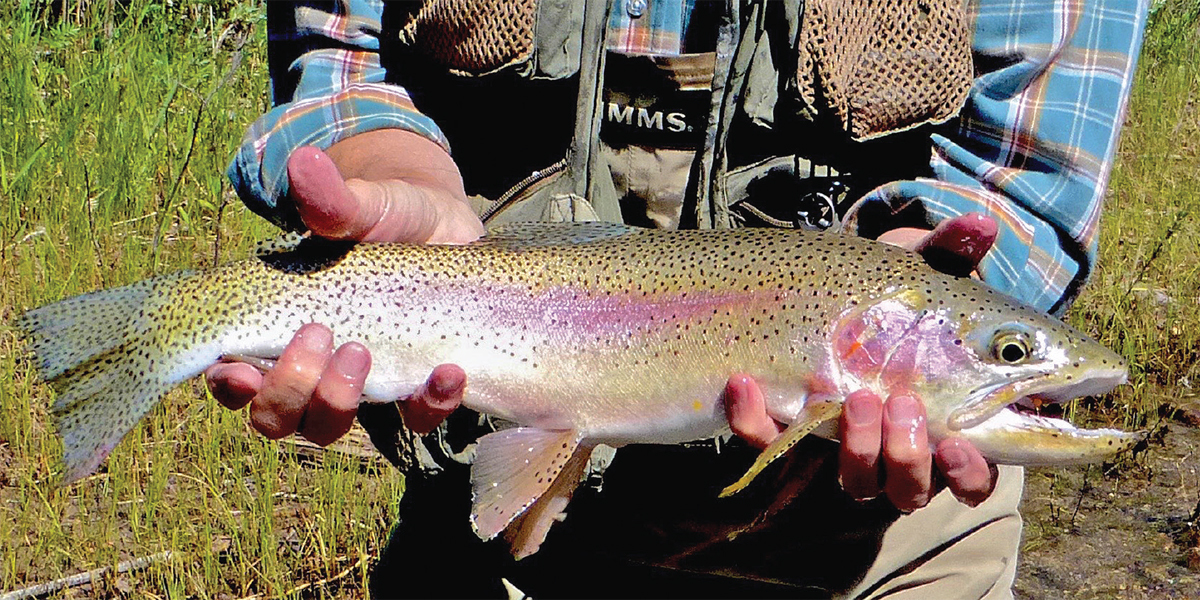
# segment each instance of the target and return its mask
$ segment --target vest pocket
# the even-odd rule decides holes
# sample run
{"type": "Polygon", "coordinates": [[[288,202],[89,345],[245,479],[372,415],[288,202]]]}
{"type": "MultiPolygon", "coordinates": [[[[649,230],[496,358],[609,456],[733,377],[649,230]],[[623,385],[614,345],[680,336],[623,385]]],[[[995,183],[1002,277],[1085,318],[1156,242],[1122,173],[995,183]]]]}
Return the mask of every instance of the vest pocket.
{"type": "Polygon", "coordinates": [[[583,24],[583,4],[566,0],[543,1],[531,0],[426,0],[410,12],[399,35],[401,43],[410,47],[439,65],[458,75],[478,76],[511,69],[526,77],[552,79],[568,77],[578,72],[583,24]]]}
{"type": "Polygon", "coordinates": [[[569,157],[535,172],[517,184],[495,201],[473,201],[473,206],[486,226],[491,227],[506,223],[536,221],[551,222],[576,222],[601,220],[588,200],[570,191],[571,181],[563,177],[569,163],[569,157]]]}
{"type": "Polygon", "coordinates": [[[839,0],[809,0],[805,5],[798,43],[797,87],[802,101],[837,120],[852,139],[861,141],[931,123],[941,123],[956,115],[965,101],[972,81],[971,32],[960,0],[873,0],[846,3],[839,0]]]}

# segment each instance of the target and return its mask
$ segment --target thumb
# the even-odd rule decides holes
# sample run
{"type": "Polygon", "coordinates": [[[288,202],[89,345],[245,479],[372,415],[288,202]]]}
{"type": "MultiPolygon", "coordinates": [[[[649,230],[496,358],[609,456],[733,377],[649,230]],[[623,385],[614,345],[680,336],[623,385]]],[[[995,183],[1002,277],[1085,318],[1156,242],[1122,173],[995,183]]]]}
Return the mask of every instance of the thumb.
{"type": "Polygon", "coordinates": [[[952,275],[965,276],[974,271],[994,243],[998,234],[998,224],[992,217],[976,213],[968,213],[943,221],[912,249],[920,253],[931,266],[938,270],[952,275]]]}
{"type": "Polygon", "coordinates": [[[325,238],[361,240],[379,220],[382,212],[378,202],[351,192],[334,163],[326,153],[314,147],[304,147],[293,152],[288,161],[288,172],[291,196],[304,223],[315,234],[325,238]]]}
{"type": "Polygon", "coordinates": [[[452,197],[452,192],[437,189],[433,186],[416,185],[402,179],[389,179],[374,181],[359,179],[344,179],[330,156],[317,148],[307,147],[296,150],[289,159],[288,169],[291,194],[301,218],[314,234],[331,239],[378,242],[402,242],[423,243],[431,241],[466,243],[480,236],[483,232],[478,220],[465,204],[452,197]]]}

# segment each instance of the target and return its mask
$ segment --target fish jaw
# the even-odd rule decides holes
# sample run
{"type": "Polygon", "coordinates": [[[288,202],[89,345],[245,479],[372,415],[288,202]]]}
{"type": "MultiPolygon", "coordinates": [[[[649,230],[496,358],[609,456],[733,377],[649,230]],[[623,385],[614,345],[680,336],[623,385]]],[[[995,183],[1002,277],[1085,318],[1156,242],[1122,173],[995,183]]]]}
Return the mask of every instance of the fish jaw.
{"type": "Polygon", "coordinates": [[[1123,368],[1096,369],[1089,377],[1067,381],[1053,373],[1030,377],[1003,385],[987,386],[976,393],[984,399],[968,403],[950,416],[945,430],[939,437],[968,439],[989,461],[1001,464],[1015,464],[1031,467],[1095,463],[1132,447],[1145,437],[1144,433],[1105,428],[1089,430],[1076,427],[1066,420],[1035,414],[1024,409],[1048,403],[1063,403],[1078,397],[1108,393],[1126,382],[1127,374],[1123,368]],[[990,412],[981,416],[980,407],[990,407],[990,412]]]}
{"type": "Polygon", "coordinates": [[[1044,403],[1063,403],[1084,396],[1106,394],[1127,381],[1127,373],[1123,368],[1097,369],[1085,378],[1065,380],[1058,372],[1042,373],[1016,380],[982,387],[971,394],[963,406],[951,412],[947,424],[949,430],[954,431],[970,429],[986,422],[1004,410],[1019,404],[1031,407],[1034,396],[1044,403]]]}
{"type": "Polygon", "coordinates": [[[1012,407],[1006,407],[978,425],[958,432],[952,436],[968,440],[990,461],[1002,464],[1017,464],[1029,467],[1054,466],[1095,463],[1108,458],[1117,453],[1131,448],[1146,437],[1145,432],[1127,432],[1111,428],[1089,429],[1077,428],[1065,420],[1022,412],[1012,407]]]}

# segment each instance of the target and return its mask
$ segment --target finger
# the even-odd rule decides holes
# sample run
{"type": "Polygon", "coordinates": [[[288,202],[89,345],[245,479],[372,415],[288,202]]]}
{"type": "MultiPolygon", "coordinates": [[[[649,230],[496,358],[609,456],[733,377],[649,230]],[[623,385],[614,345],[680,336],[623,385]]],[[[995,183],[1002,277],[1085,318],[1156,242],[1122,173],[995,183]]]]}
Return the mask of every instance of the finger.
{"type": "Polygon", "coordinates": [[[883,403],[877,395],[867,391],[851,393],[845,402],[841,419],[839,461],[839,469],[842,485],[846,492],[856,499],[868,499],[880,495],[880,458],[882,439],[883,403]]]}
{"type": "Polygon", "coordinates": [[[963,503],[973,507],[979,505],[989,497],[995,486],[998,474],[994,467],[988,463],[971,443],[960,439],[946,439],[938,445],[935,457],[938,467],[945,476],[949,489],[963,503]]]}
{"type": "Polygon", "coordinates": [[[401,402],[400,407],[407,427],[420,435],[428,433],[434,429],[460,405],[466,389],[466,374],[458,365],[444,364],[436,367],[427,380],[413,395],[401,402]]]}
{"type": "Polygon", "coordinates": [[[998,225],[993,218],[977,213],[968,213],[963,215],[942,221],[936,228],[917,244],[914,250],[921,254],[930,265],[938,270],[952,275],[967,276],[975,269],[994,243],[998,233],[998,225]]]}
{"type": "Polygon", "coordinates": [[[884,406],[883,427],[883,439],[884,491],[894,506],[904,511],[914,510],[927,504],[930,497],[932,473],[932,460],[926,427],[926,417],[923,405],[914,397],[907,395],[898,395],[888,399],[884,406]]]}
{"type": "Polygon", "coordinates": [[[308,440],[323,446],[328,445],[342,436],[349,430],[356,415],[366,378],[370,368],[371,358],[367,349],[360,344],[352,342],[343,345],[336,350],[321,375],[305,414],[301,432],[308,440]]]}
{"type": "Polygon", "coordinates": [[[328,328],[317,324],[307,324],[300,328],[279,358],[274,369],[264,375],[262,388],[251,404],[251,422],[258,431],[268,438],[277,439],[295,432],[298,427],[331,354],[332,334],[328,328]]]}
{"type": "Polygon", "coordinates": [[[760,388],[752,378],[744,374],[736,374],[729,379],[724,392],[723,401],[727,419],[734,434],[743,439],[753,446],[761,449],[769,445],[784,428],[767,414],[765,398],[760,388]]]}
{"type": "Polygon", "coordinates": [[[262,385],[263,378],[262,373],[250,365],[242,363],[218,363],[205,371],[205,379],[210,392],[219,403],[231,410],[237,410],[247,405],[258,392],[262,385]]]}
{"type": "Polygon", "coordinates": [[[878,237],[877,241],[901,247],[909,250],[913,250],[924,241],[926,237],[930,234],[931,230],[927,229],[908,227],[902,227],[886,231],[878,237]]]}

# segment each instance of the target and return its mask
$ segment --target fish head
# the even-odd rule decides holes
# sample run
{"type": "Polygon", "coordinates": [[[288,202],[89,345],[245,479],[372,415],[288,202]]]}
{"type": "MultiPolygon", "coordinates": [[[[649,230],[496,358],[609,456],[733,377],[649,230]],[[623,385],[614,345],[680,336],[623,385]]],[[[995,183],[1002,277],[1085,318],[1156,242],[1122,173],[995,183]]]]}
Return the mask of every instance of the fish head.
{"type": "Polygon", "coordinates": [[[947,293],[933,297],[910,290],[900,291],[855,312],[835,330],[834,349],[844,371],[886,395],[909,391],[922,399],[926,409],[928,429],[933,442],[948,438],[968,439],[992,462],[1030,466],[1095,462],[1134,445],[1141,436],[1113,429],[1083,430],[1063,420],[1036,414],[1035,409],[1046,404],[1066,402],[1079,397],[1106,393],[1126,381],[1127,367],[1125,360],[1087,335],[1050,316],[968,280],[948,280],[947,293]]]}
{"type": "Polygon", "coordinates": [[[973,368],[980,376],[963,403],[949,413],[947,425],[952,430],[965,430],[978,426],[1006,407],[1036,408],[1043,404],[1065,402],[1079,397],[1107,393],[1127,380],[1127,366],[1124,359],[1085,334],[1053,318],[1014,306],[1018,310],[1002,310],[992,314],[975,316],[962,325],[960,335],[973,361],[973,368]]]}
{"type": "Polygon", "coordinates": [[[979,378],[966,390],[966,395],[945,414],[945,436],[967,438],[991,461],[1029,466],[1073,464],[1099,461],[1136,444],[1144,435],[1112,429],[1080,429],[1063,419],[1037,414],[1042,405],[1065,403],[1084,396],[1106,394],[1127,381],[1127,361],[1091,337],[1058,320],[1012,300],[1000,300],[993,310],[975,314],[960,325],[960,338],[974,361],[972,369],[979,378]]]}

